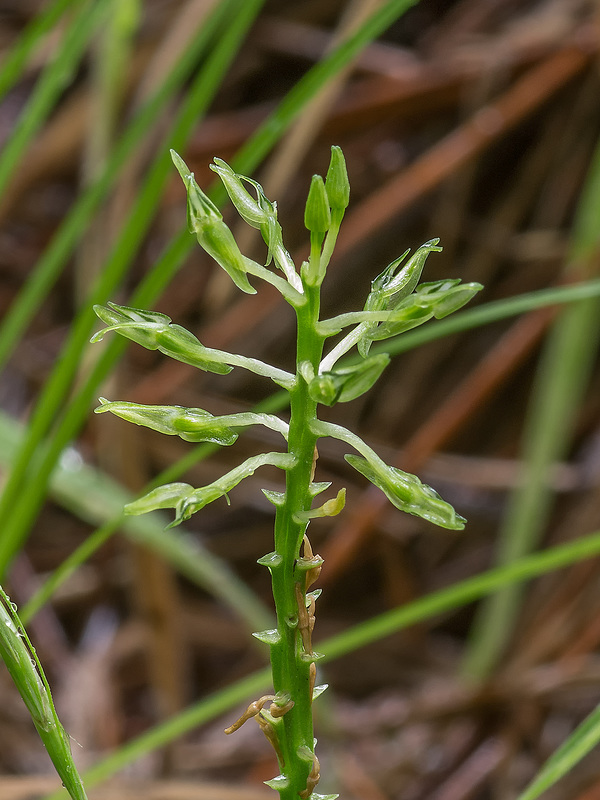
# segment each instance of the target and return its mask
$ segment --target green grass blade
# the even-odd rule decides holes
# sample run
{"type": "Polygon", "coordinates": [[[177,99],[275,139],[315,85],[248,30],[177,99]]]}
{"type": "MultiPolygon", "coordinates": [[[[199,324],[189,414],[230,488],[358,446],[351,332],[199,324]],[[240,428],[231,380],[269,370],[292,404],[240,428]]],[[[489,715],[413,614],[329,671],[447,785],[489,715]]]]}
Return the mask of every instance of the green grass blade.
{"type": "MultiPolygon", "coordinates": [[[[162,190],[171,170],[169,148],[182,149],[202,113],[214,95],[225,71],[239,48],[240,41],[258,12],[263,0],[252,0],[252,2],[236,3],[238,11],[199,74],[173,125],[167,141],[152,166],[125,225],[86,306],[77,317],[59,360],[43,390],[31,419],[29,430],[14,464],[0,501],[0,516],[4,521],[3,537],[0,541],[0,573],[4,572],[26,537],[30,523],[39,508],[54,464],[48,456],[32,471],[31,466],[42,441],[64,401],[78,367],[83,350],[86,346],[95,320],[91,305],[105,302],[122,280],[141,240],[147,230],[160,199],[162,190]]],[[[63,447],[55,446],[51,452],[57,457],[63,447]]]]}
{"type": "Polygon", "coordinates": [[[517,800],[535,800],[551,787],[600,743],[600,705],[585,719],[548,760],[526,790],[518,796],[517,800]]]}
{"type": "MultiPolygon", "coordinates": [[[[428,595],[406,605],[386,612],[317,644],[318,651],[324,655],[320,663],[326,663],[413,625],[454,610],[508,586],[520,583],[600,554],[600,530],[577,540],[533,554],[508,565],[498,567],[428,595]]],[[[181,714],[149,730],[89,770],[84,776],[88,787],[97,785],[141,757],[185,734],[194,728],[211,720],[268,687],[271,673],[267,670],[261,670],[201,700],[181,714]]],[[[43,800],[61,800],[65,794],[58,791],[43,800]]]]}
{"type": "Polygon", "coordinates": [[[5,57],[0,68],[0,101],[20,78],[29,59],[45,35],[52,30],[63,14],[72,6],[82,2],[82,0],[55,0],[35,15],[27,26],[20,34],[18,39],[13,47],[5,57]]]}
{"type": "Polygon", "coordinates": [[[49,686],[40,662],[17,613],[16,608],[0,586],[0,656],[4,662],[31,716],[36,729],[62,781],[72,800],[87,800],[83,785],[72,758],[70,741],[58,718],[49,686]]]}
{"type": "Polygon", "coordinates": [[[47,65],[34,89],[32,96],[18,120],[11,136],[2,149],[0,156],[0,195],[6,191],[9,181],[17,169],[26,149],[56,103],[60,94],[71,80],[87,45],[103,18],[108,4],[108,0],[95,0],[95,2],[83,3],[74,16],[58,48],[54,59],[47,65]]]}
{"type": "MultiPolygon", "coordinates": [[[[579,301],[563,311],[552,328],[541,357],[523,433],[523,476],[518,487],[511,496],[499,536],[496,559],[501,564],[506,564],[534,550],[541,539],[550,515],[553,499],[549,476],[553,464],[565,457],[572,437],[576,414],[588,385],[598,345],[600,330],[600,301],[595,297],[579,301]]],[[[463,674],[469,679],[482,680],[493,671],[499,662],[513,631],[521,603],[522,589],[514,587],[491,598],[483,605],[476,617],[463,663],[463,674]]],[[[576,216],[569,257],[569,272],[590,274],[597,259],[600,210],[600,145],[598,145],[576,216]]]]}
{"type": "Polygon", "coordinates": [[[227,4],[219,4],[216,13],[205,21],[162,84],[153,95],[136,113],[110,155],[105,166],[94,182],[81,193],[16,299],[12,303],[0,326],[0,369],[4,366],[24,331],[67,262],[73,250],[87,228],[94,213],[118,176],[120,171],[175,92],[181,88],[194,69],[198,59],[212,41],[227,8],[227,4]]]}
{"type": "Polygon", "coordinates": [[[271,149],[306,105],[330,79],[334,77],[365,47],[382,33],[419,0],[388,0],[365,20],[356,31],[347,37],[301,78],[274,111],[248,140],[238,153],[232,164],[235,170],[244,174],[249,174],[271,149]]]}

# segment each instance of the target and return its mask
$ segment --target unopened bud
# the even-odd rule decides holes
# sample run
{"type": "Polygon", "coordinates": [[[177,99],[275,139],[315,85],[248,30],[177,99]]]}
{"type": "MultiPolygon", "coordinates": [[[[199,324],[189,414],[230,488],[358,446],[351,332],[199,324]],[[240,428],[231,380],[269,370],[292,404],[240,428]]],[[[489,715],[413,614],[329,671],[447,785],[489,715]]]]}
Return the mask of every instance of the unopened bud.
{"type": "Polygon", "coordinates": [[[349,204],[350,188],[345,159],[341,147],[333,145],[331,149],[331,158],[325,181],[325,187],[330,206],[332,211],[343,212],[349,204]]]}
{"type": "Polygon", "coordinates": [[[319,175],[313,175],[306,203],[304,220],[306,228],[312,233],[318,233],[325,234],[331,225],[331,217],[328,197],[322,177],[319,175]]]}

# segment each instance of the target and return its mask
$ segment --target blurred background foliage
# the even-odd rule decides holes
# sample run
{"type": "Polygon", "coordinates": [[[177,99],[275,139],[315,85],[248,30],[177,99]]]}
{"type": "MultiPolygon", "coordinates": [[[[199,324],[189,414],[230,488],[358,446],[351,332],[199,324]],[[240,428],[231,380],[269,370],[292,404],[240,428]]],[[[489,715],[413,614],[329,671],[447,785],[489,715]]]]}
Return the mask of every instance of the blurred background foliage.
{"type": "MultiPolygon", "coordinates": [[[[97,798],[256,798],[272,796],[260,783],[275,772],[258,728],[225,738],[220,731],[264,683],[265,654],[248,633],[270,624],[270,586],[256,558],[270,549],[272,513],[259,487],[277,488],[275,473],[257,476],[175,532],[163,532],[162,519],[121,520],[121,506],[174,463],[192,484],[203,485],[271,442],[270,432],[248,432],[231,451],[190,446],[91,412],[98,397],[201,407],[215,414],[280,405],[267,383],[240,371],[216,377],[115,340],[91,347],[94,301],[156,306],[212,347],[236,350],[290,369],[293,350],[292,314],[268,287],[244,298],[185,232],[185,197],[167,150],[181,151],[204,189],[213,185],[208,163],[217,155],[261,182],[278,207],[287,246],[299,264],[309,254],[302,213],[311,175],[326,170],[331,143],[343,146],[351,182],[351,202],[323,292],[326,315],[362,307],[372,278],[405,250],[438,235],[445,250],[428,261],[424,280],[454,277],[483,283],[480,324],[423,341],[408,338],[372,394],[323,414],[359,432],[387,461],[420,474],[470,521],[464,533],[450,533],[398,513],[348,469],[334,441],[322,443],[318,478],[349,489],[343,515],[313,523],[313,544],[325,559],[317,633],[321,641],[366,622],[365,647],[334,647],[322,672],[332,688],[317,721],[324,773],[346,800],[507,800],[516,797],[548,757],[597,704],[600,692],[598,559],[591,558],[475,603],[442,603],[413,623],[392,621],[385,635],[368,621],[498,565],[507,566],[537,549],[589,536],[589,555],[598,552],[600,451],[597,301],[593,297],[569,305],[486,313],[487,304],[598,275],[599,159],[595,152],[600,126],[597,7],[587,0],[288,0],[18,0],[0,2],[0,468],[0,568],[5,586],[23,612],[83,769],[99,762],[94,781],[125,767],[132,785],[98,789],[97,798]]],[[[53,789],[57,781],[7,777],[49,773],[49,764],[7,676],[0,670],[0,796],[14,800],[53,789]]],[[[600,769],[592,754],[544,796],[590,800],[600,793],[600,769]]],[[[266,257],[256,236],[222,206],[245,254],[266,257]]]]}

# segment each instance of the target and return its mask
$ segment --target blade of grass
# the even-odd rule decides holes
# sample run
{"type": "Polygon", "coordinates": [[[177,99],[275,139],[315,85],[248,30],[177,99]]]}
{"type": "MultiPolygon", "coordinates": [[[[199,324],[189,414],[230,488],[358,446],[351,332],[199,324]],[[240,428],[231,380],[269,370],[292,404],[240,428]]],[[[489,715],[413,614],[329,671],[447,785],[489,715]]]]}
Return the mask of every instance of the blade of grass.
{"type": "Polygon", "coordinates": [[[0,154],[0,196],[6,192],[10,179],[17,169],[26,149],[56,103],[60,94],[72,79],[79,62],[91,38],[104,17],[108,4],[108,0],[95,0],[95,2],[83,3],[73,17],[53,58],[45,68],[33,91],[32,95],[18,120],[10,137],[4,145],[0,154]]]}
{"type": "Polygon", "coordinates": [[[191,75],[201,55],[206,51],[226,17],[229,3],[220,3],[198,31],[171,71],[153,95],[138,111],[113,149],[104,168],[95,181],[83,191],[69,212],[16,299],[12,303],[0,326],[0,368],[4,367],[24,331],[67,262],[76,244],[86,230],[98,206],[109,190],[127,160],[135,150],[146,133],[154,124],[167,103],[191,75]]]}
{"type": "MultiPolygon", "coordinates": [[[[318,651],[324,655],[320,663],[326,663],[413,625],[463,606],[501,589],[548,573],[600,554],[600,530],[577,540],[536,553],[504,566],[498,567],[421,598],[404,606],[391,610],[355,626],[347,631],[317,643],[318,651]]],[[[123,746],[116,752],[94,766],[84,776],[87,787],[96,786],[139,758],[165,745],[195,728],[210,721],[248,698],[261,692],[269,685],[270,674],[269,670],[261,670],[201,700],[181,714],[155,727],[123,746]]],[[[64,792],[55,792],[43,800],[62,800],[64,792]]]]}
{"type": "Polygon", "coordinates": [[[28,61],[47,33],[51,31],[66,11],[72,6],[82,1],[80,0],[55,0],[33,16],[32,20],[20,34],[12,49],[5,55],[0,70],[0,101],[20,78],[28,61]]]}
{"type": "Polygon", "coordinates": [[[551,756],[524,792],[519,795],[517,800],[535,800],[551,787],[590,752],[600,741],[600,704],[575,730],[551,756]]]}
{"type": "MultiPolygon", "coordinates": [[[[499,536],[496,557],[498,564],[508,564],[536,548],[548,523],[553,497],[548,476],[553,464],[565,456],[572,437],[576,414],[588,385],[595,356],[597,352],[600,329],[600,303],[596,297],[579,301],[563,310],[550,332],[540,360],[523,433],[522,458],[524,470],[520,485],[511,496],[499,536]]],[[[484,680],[498,665],[513,631],[521,603],[522,589],[515,587],[491,597],[480,609],[475,619],[462,667],[463,675],[472,680],[484,680]]],[[[592,275],[600,243],[600,144],[598,144],[580,202],[573,230],[566,275],[592,275]]]]}
{"type": "MultiPolygon", "coordinates": [[[[105,302],[122,280],[141,240],[145,234],[160,200],[162,189],[169,175],[171,167],[169,148],[181,149],[214,95],[246,32],[264,0],[230,3],[230,11],[237,5],[238,10],[200,72],[174,122],[164,147],[154,162],[108,261],[92,292],[88,303],[78,315],[57,364],[43,390],[31,419],[27,435],[17,456],[0,501],[0,516],[3,520],[3,536],[0,540],[0,573],[4,573],[8,565],[25,540],[30,525],[42,503],[49,477],[64,445],[55,445],[42,460],[36,454],[57,413],[63,404],[77,370],[83,350],[87,344],[95,319],[92,308],[93,304],[105,302]]],[[[66,428],[72,427],[72,419],[67,419],[66,428]]]]}

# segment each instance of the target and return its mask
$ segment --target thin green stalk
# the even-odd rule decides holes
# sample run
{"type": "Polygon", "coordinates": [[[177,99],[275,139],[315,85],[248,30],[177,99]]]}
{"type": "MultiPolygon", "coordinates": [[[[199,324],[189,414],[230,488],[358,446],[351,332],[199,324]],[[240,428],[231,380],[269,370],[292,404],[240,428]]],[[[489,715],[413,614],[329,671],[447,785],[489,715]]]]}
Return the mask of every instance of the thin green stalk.
{"type": "Polygon", "coordinates": [[[86,230],[94,213],[128,159],[138,146],[140,141],[155,122],[163,108],[190,75],[198,60],[213,38],[228,8],[229,3],[220,3],[213,14],[203,24],[162,84],[148,101],[139,109],[114,147],[105,166],[94,182],[82,192],[71,209],[3,319],[0,328],[0,368],[4,367],[15,346],[67,262],[75,246],[86,230]]]}
{"type": "MultiPolygon", "coordinates": [[[[278,638],[270,647],[274,691],[283,698],[293,698],[294,706],[283,717],[284,734],[280,739],[281,761],[285,766],[285,784],[278,788],[282,800],[295,800],[305,789],[313,765],[314,751],[311,704],[314,680],[311,674],[316,656],[309,645],[310,637],[307,631],[302,648],[297,645],[297,621],[306,611],[306,572],[297,570],[304,535],[309,521],[302,516],[310,509],[313,499],[310,490],[314,465],[317,436],[310,430],[310,422],[316,419],[317,403],[309,396],[307,384],[298,373],[295,386],[290,392],[290,423],[287,450],[295,457],[296,465],[286,473],[286,489],[280,505],[276,506],[275,533],[275,555],[271,562],[272,589],[276,608],[278,638]]],[[[319,309],[319,289],[305,286],[308,302],[297,311],[297,364],[309,363],[316,372],[321,359],[324,340],[317,332],[319,309]]]]}
{"type": "Polygon", "coordinates": [[[27,147],[56,103],[60,94],[72,79],[78,64],[92,36],[103,19],[109,0],[82,3],[74,15],[54,56],[43,72],[25,109],[17,121],[11,136],[2,149],[0,156],[0,196],[5,193],[9,182],[19,165],[27,147]]]}
{"type": "MultiPolygon", "coordinates": [[[[403,606],[383,613],[328,639],[318,642],[318,649],[323,655],[320,663],[328,663],[409,627],[462,607],[508,586],[521,583],[596,556],[600,555],[600,530],[577,540],[544,550],[507,565],[495,568],[435,592],[403,606]]],[[[146,754],[166,745],[197,727],[210,721],[268,688],[270,677],[269,670],[260,670],[199,701],[184,712],[158,725],[127,744],[86,772],[84,778],[88,787],[95,787],[146,754]]],[[[48,796],[42,800],[64,800],[64,792],[60,791],[48,796]]]]}
{"type": "Polygon", "coordinates": [[[70,7],[76,4],[81,4],[82,0],[56,0],[48,4],[38,13],[34,15],[31,21],[21,33],[12,49],[4,56],[0,70],[0,101],[5,95],[14,86],[21,76],[29,59],[45,35],[51,30],[70,7]]]}

